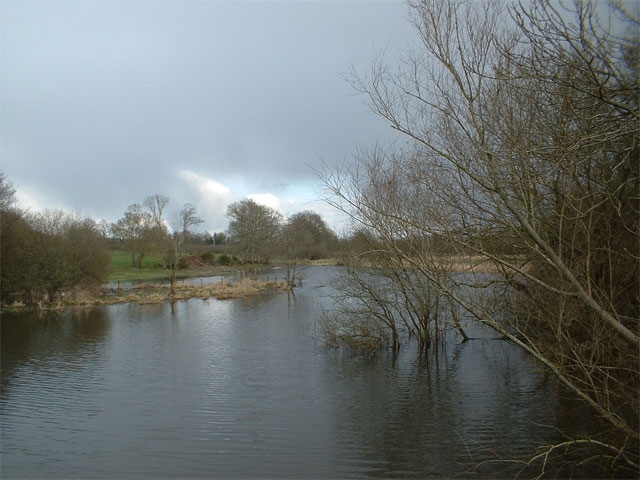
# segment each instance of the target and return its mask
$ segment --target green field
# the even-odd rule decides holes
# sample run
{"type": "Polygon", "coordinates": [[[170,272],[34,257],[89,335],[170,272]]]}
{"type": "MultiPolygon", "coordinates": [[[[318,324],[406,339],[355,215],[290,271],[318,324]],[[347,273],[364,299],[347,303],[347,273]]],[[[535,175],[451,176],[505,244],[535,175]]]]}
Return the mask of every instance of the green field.
{"type": "Polygon", "coordinates": [[[138,269],[131,266],[131,255],[125,251],[115,250],[111,252],[111,268],[107,279],[108,281],[129,280],[149,280],[167,278],[169,277],[169,271],[163,268],[158,266],[158,262],[163,260],[163,256],[158,254],[147,256],[142,263],[142,268],[138,269]]]}
{"type": "MultiPolygon", "coordinates": [[[[128,251],[114,250],[109,253],[111,253],[111,267],[106,281],[138,281],[168,279],[170,276],[170,271],[160,266],[164,261],[164,254],[150,254],[143,260],[141,270],[131,266],[131,257],[128,251]]],[[[177,278],[201,277],[232,274],[240,270],[251,270],[256,268],[252,266],[236,265],[230,266],[208,265],[189,268],[178,269],[177,274],[177,278]]]]}

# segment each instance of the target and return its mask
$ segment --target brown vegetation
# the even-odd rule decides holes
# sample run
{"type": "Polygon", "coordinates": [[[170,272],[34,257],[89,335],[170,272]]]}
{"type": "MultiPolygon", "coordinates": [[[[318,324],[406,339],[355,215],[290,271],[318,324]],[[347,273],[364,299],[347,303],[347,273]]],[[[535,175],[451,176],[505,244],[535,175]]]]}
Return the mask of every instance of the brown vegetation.
{"type": "MultiPolygon", "coordinates": [[[[126,303],[153,304],[169,301],[187,300],[194,298],[206,299],[213,298],[221,300],[249,296],[264,293],[271,293],[284,292],[290,290],[290,286],[284,281],[265,281],[248,278],[244,278],[237,282],[223,280],[213,283],[198,285],[180,283],[176,285],[173,294],[169,284],[142,284],[128,289],[108,288],[86,289],[79,288],[69,292],[60,298],[53,304],[39,303],[38,307],[42,309],[56,309],[86,307],[126,303]]],[[[17,309],[25,307],[24,303],[16,302],[10,306],[17,309]]]]}

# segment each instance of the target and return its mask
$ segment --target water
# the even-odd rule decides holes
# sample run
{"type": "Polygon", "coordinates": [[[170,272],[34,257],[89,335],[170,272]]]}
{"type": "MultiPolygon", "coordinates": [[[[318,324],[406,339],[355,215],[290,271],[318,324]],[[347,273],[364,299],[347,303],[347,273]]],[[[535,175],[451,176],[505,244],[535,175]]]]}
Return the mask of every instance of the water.
{"type": "Polygon", "coordinates": [[[421,358],[410,343],[395,357],[390,351],[370,359],[324,348],[317,334],[320,307],[327,301],[329,268],[317,267],[307,270],[305,283],[294,295],[268,295],[230,300],[199,300],[157,305],[117,305],[88,310],[44,315],[2,315],[1,478],[266,478],[312,478],[498,476],[503,466],[492,462],[473,472],[474,467],[488,460],[508,459],[532,451],[540,440],[552,439],[554,430],[543,425],[563,426],[567,402],[559,401],[556,383],[543,375],[521,351],[484,330],[473,331],[479,339],[461,345],[455,337],[436,354],[421,358]]]}

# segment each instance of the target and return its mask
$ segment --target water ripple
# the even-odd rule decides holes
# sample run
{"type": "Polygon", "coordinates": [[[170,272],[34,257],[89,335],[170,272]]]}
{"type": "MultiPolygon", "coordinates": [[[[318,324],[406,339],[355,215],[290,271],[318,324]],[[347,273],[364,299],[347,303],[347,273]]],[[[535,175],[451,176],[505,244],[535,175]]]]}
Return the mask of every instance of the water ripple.
{"type": "Polygon", "coordinates": [[[313,335],[318,304],[325,300],[310,278],[291,300],[286,295],[262,296],[228,301],[194,300],[171,305],[115,305],[78,316],[66,315],[44,319],[4,316],[2,320],[2,384],[0,414],[2,433],[2,477],[61,478],[112,477],[124,478],[199,477],[355,478],[362,477],[417,478],[459,475],[479,460],[496,458],[497,452],[527,450],[536,438],[551,435],[540,424],[553,423],[562,412],[553,382],[544,382],[525,356],[508,344],[481,337],[462,346],[453,342],[424,358],[409,344],[397,356],[389,352],[370,359],[322,349],[313,335]]]}

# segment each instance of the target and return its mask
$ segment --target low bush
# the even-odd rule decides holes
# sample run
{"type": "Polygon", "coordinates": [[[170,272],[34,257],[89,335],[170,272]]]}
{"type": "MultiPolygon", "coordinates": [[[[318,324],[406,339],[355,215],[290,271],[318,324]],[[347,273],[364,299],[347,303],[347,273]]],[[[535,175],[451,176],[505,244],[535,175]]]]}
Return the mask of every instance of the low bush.
{"type": "Polygon", "coordinates": [[[222,254],[217,257],[217,263],[222,266],[229,266],[233,264],[233,260],[235,260],[230,255],[224,254],[222,254]]]}
{"type": "Polygon", "coordinates": [[[203,264],[214,265],[216,262],[216,256],[213,252],[209,251],[205,251],[200,254],[201,263],[202,262],[203,264]]]}

